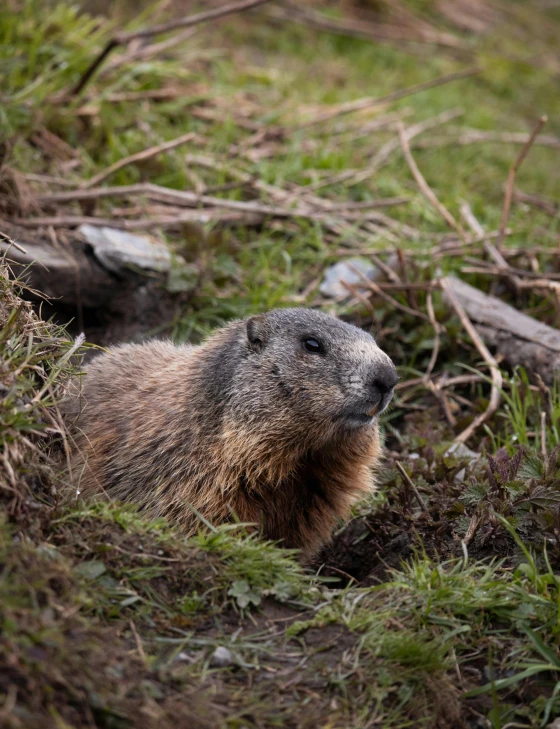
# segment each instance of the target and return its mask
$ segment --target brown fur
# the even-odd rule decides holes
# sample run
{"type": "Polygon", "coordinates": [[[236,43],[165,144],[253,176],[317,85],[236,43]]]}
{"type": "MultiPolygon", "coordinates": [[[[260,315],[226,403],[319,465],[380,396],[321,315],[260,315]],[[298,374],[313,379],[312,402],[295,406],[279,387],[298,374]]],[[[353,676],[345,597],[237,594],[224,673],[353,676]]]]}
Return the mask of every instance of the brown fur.
{"type": "Polygon", "coordinates": [[[77,486],[84,495],[105,492],[115,499],[133,501],[151,514],[170,518],[191,534],[201,525],[193,509],[215,524],[237,519],[246,523],[256,523],[264,536],[313,555],[328,538],[337,520],[347,518],[353,501],[374,488],[372,472],[380,456],[379,432],[375,419],[357,428],[339,420],[339,412],[363,400],[361,381],[380,368],[394,378],[394,367],[366,333],[332,318],[306,310],[286,310],[227,325],[199,347],[177,346],[165,340],[117,347],[91,361],[79,397],[75,390],[66,411],[76,417],[76,452],[72,469],[77,486]],[[301,336],[321,336],[330,344],[325,356],[304,352],[301,336]]]}

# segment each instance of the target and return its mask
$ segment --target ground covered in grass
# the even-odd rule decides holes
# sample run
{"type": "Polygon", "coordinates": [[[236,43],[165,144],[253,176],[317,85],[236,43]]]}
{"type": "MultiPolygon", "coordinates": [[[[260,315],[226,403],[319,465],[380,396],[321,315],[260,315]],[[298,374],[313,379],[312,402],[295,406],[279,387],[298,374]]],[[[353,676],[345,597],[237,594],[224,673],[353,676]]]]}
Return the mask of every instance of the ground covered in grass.
{"type": "MultiPolygon", "coordinates": [[[[9,727],[400,727],[546,727],[560,714],[560,592],[560,387],[504,362],[500,408],[461,446],[452,443],[488,405],[491,389],[481,357],[435,283],[451,272],[555,327],[558,323],[560,99],[558,92],[560,17],[552,3],[408,2],[305,3],[304,12],[286,3],[116,48],[80,93],[72,93],[87,67],[117,30],[145,28],[187,11],[168,2],[131,17],[126,3],[97,19],[67,5],[11,0],[0,9],[0,54],[4,71],[0,89],[0,231],[24,246],[44,238],[62,255],[76,255],[76,226],[108,221],[116,227],[155,234],[174,254],[168,273],[141,275],[145,290],[165,299],[167,315],[134,322],[129,335],[161,332],[194,342],[226,319],[293,303],[323,307],[374,331],[403,374],[394,406],[384,421],[387,451],[378,494],[360,506],[313,565],[301,566],[297,556],[245,533],[242,527],[201,528],[200,536],[186,541],[170,524],[147,521],[124,504],[87,505],[73,489],[64,466],[69,445],[57,404],[84,348],[60,327],[72,315],[91,341],[106,342],[108,318],[87,300],[43,302],[39,316],[27,300],[42,301],[4,265],[0,277],[0,722],[9,727]],[[380,283],[325,300],[318,290],[325,268],[357,254],[384,271],[380,283]],[[549,117],[518,172],[510,215],[503,221],[503,186],[522,143],[543,113],[549,117]],[[451,215],[451,222],[425,197],[403,153],[403,134],[428,185],[451,215]],[[487,242],[502,239],[507,270],[497,271],[487,242]],[[186,141],[140,159],[127,157],[185,135],[186,141]],[[412,93],[415,86],[436,80],[439,85],[412,93]],[[513,275],[532,285],[511,285],[513,275]],[[378,101],[407,88],[402,97],[378,101]]],[[[8,240],[8,260],[19,252],[8,240]]]]}

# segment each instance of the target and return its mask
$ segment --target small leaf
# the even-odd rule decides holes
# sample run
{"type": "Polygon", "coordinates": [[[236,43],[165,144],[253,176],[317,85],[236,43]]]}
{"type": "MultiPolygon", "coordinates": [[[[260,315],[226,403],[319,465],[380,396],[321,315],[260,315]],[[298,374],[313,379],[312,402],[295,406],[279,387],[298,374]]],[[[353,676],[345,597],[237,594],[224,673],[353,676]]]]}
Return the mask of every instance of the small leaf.
{"type": "Polygon", "coordinates": [[[106,567],[103,562],[96,560],[92,560],[81,563],[76,569],[77,572],[84,577],[89,580],[95,580],[106,572],[106,567]]]}
{"type": "Polygon", "coordinates": [[[231,588],[228,590],[228,594],[235,598],[238,606],[242,609],[246,608],[249,604],[258,605],[261,601],[261,596],[256,592],[252,590],[249,584],[246,580],[233,581],[231,588]]]}
{"type": "Polygon", "coordinates": [[[534,631],[527,627],[524,627],[524,631],[531,640],[541,655],[553,665],[555,665],[557,670],[560,670],[560,659],[556,652],[544,644],[543,640],[534,631]]]}
{"type": "Polygon", "coordinates": [[[535,664],[515,675],[504,679],[500,679],[493,682],[466,692],[464,696],[468,698],[472,697],[495,690],[497,691],[515,684],[524,679],[544,671],[552,671],[556,670],[553,665],[545,664],[535,664]]]}

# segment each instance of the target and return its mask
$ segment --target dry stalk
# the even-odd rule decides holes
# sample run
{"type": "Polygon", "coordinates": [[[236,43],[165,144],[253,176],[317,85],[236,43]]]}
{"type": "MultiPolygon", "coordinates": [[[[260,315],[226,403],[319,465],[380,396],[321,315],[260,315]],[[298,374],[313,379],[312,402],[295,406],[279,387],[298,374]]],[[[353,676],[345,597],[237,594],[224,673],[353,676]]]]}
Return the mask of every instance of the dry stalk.
{"type": "Polygon", "coordinates": [[[390,103],[426,90],[481,73],[482,69],[479,67],[475,67],[458,72],[445,75],[424,83],[419,84],[408,88],[396,91],[381,97],[368,97],[349,102],[342,104],[336,108],[323,113],[310,120],[299,125],[296,129],[302,129],[331,120],[336,117],[390,103]]]}
{"type": "Polygon", "coordinates": [[[139,48],[135,48],[121,57],[115,59],[105,67],[99,76],[103,77],[124,65],[127,65],[133,62],[144,61],[159,55],[178,45],[193,36],[196,32],[196,28],[188,28],[187,30],[163,41],[139,48]]]}
{"type": "MultiPolygon", "coordinates": [[[[309,209],[309,205],[291,208],[278,205],[267,205],[257,201],[238,201],[169,188],[149,183],[139,183],[133,185],[85,189],[81,188],[75,190],[37,195],[36,200],[44,204],[61,203],[82,200],[94,200],[110,197],[122,197],[144,195],[150,199],[166,204],[184,207],[222,208],[262,215],[285,218],[302,218],[320,221],[326,224],[335,217],[345,221],[355,221],[361,224],[367,221],[379,222],[390,228],[396,228],[403,233],[406,227],[382,213],[373,211],[364,212],[341,209],[333,211],[328,207],[318,211],[309,209]]],[[[201,216],[208,208],[198,211],[201,216]]]]}
{"type": "Polygon", "coordinates": [[[485,411],[474,419],[470,425],[455,438],[455,442],[465,443],[477,429],[489,419],[498,409],[500,402],[500,395],[502,387],[502,374],[496,361],[487,348],[456,296],[448,280],[444,278],[440,282],[442,289],[445,293],[449,302],[458,316],[463,326],[471,338],[475,346],[482,357],[489,366],[492,380],[492,388],[489,403],[485,411]]]}
{"type": "Polygon", "coordinates": [[[426,298],[427,311],[434,330],[434,345],[429,364],[424,376],[425,381],[428,382],[436,363],[439,352],[440,344],[440,327],[435,317],[435,313],[433,307],[432,293],[429,291],[426,298]]]}
{"type": "Polygon", "coordinates": [[[411,489],[420,507],[424,513],[430,516],[429,511],[424,502],[418,490],[410,477],[400,462],[396,460],[395,465],[406,483],[411,489]]]}
{"type": "Polygon", "coordinates": [[[525,193],[519,190],[514,190],[513,197],[514,200],[534,206],[542,210],[552,217],[557,217],[560,213],[560,205],[554,201],[546,200],[535,195],[525,193]]]}
{"type": "Polygon", "coordinates": [[[484,248],[490,257],[501,270],[513,286],[516,292],[519,292],[521,285],[519,278],[510,272],[510,266],[502,254],[491,241],[483,237],[485,234],[484,230],[474,215],[468,203],[466,202],[461,205],[460,213],[476,236],[482,237],[482,243],[484,248]]]}
{"type": "MultiPolygon", "coordinates": [[[[517,144],[525,145],[530,138],[530,135],[525,133],[505,132],[495,132],[473,129],[461,133],[459,136],[445,136],[432,139],[428,139],[417,142],[414,146],[421,149],[451,145],[456,146],[463,146],[480,143],[517,144]]],[[[560,149],[560,138],[552,135],[539,135],[534,139],[533,144],[548,147],[554,149],[560,149]]]]}
{"type": "Polygon", "coordinates": [[[365,275],[358,269],[350,263],[348,263],[348,267],[363,281],[364,285],[368,288],[375,294],[379,296],[396,308],[397,308],[406,313],[429,322],[431,321],[428,316],[422,312],[413,309],[401,303],[389,295],[379,286],[365,275]]]}
{"type": "Polygon", "coordinates": [[[463,230],[452,215],[438,199],[434,192],[429,186],[419,169],[411,153],[409,144],[404,127],[399,121],[398,126],[399,136],[404,156],[420,190],[426,198],[440,214],[450,227],[457,231],[464,240],[466,235],[463,230]]]}
{"type": "Polygon", "coordinates": [[[505,231],[509,217],[511,202],[513,195],[516,173],[523,162],[541,129],[547,121],[547,116],[542,116],[538,121],[529,137],[523,146],[518,156],[510,169],[507,182],[500,229],[500,236],[498,240],[497,246],[499,250],[502,248],[505,235],[505,231]]]}
{"type": "Polygon", "coordinates": [[[285,19],[300,23],[321,30],[349,37],[354,37],[376,42],[385,41],[418,43],[422,42],[457,49],[466,49],[465,43],[457,37],[449,33],[441,32],[424,23],[408,24],[402,23],[402,18],[396,23],[365,23],[349,19],[334,21],[317,12],[285,0],[279,0],[280,8],[276,8],[272,18],[285,19]]]}
{"type": "Polygon", "coordinates": [[[101,52],[93,61],[70,92],[69,96],[76,96],[83,90],[99,67],[114,49],[133,40],[147,38],[166,33],[183,28],[188,28],[235,13],[251,9],[264,4],[271,0],[242,0],[242,2],[236,2],[204,12],[191,15],[151,27],[136,31],[118,33],[109,41],[101,52]]]}
{"type": "Polygon", "coordinates": [[[164,152],[169,151],[175,148],[193,140],[198,136],[192,131],[173,140],[157,145],[123,158],[119,160],[87,181],[81,186],[85,189],[90,189],[95,187],[110,176],[115,172],[131,164],[150,159],[164,152]]]}
{"type": "Polygon", "coordinates": [[[75,215],[64,215],[47,217],[25,218],[15,218],[11,220],[12,224],[27,228],[40,228],[46,226],[52,226],[56,228],[74,228],[86,224],[95,226],[119,228],[125,230],[175,229],[185,223],[202,223],[215,222],[230,225],[258,225],[262,223],[263,218],[262,214],[220,209],[205,208],[200,210],[183,210],[167,216],[156,216],[131,220],[75,215]]]}
{"type": "MultiPolygon", "coordinates": [[[[391,156],[401,146],[398,138],[389,141],[379,149],[365,169],[361,170],[347,170],[330,176],[311,186],[311,190],[326,186],[346,182],[347,186],[358,184],[373,176],[378,169],[385,165],[391,156]]],[[[406,128],[406,137],[410,140],[428,130],[448,122],[464,113],[462,109],[452,109],[419,123],[406,128]]]]}
{"type": "MultiPolygon", "coordinates": [[[[409,142],[425,132],[448,122],[464,114],[464,109],[457,108],[445,111],[436,116],[405,128],[406,137],[409,142]]],[[[370,164],[372,171],[375,171],[385,164],[393,153],[402,146],[399,138],[388,141],[375,155],[370,164]]],[[[355,177],[358,179],[359,175],[355,177]]]]}
{"type": "Polygon", "coordinates": [[[446,395],[443,390],[440,384],[436,384],[429,379],[424,382],[428,388],[435,396],[438,400],[441,406],[447,422],[451,429],[454,429],[456,425],[456,420],[451,411],[450,405],[446,395]]]}
{"type": "Polygon", "coordinates": [[[8,244],[8,246],[12,246],[27,256],[27,251],[24,247],[17,243],[11,238],[6,234],[0,231],[0,240],[8,244]]]}

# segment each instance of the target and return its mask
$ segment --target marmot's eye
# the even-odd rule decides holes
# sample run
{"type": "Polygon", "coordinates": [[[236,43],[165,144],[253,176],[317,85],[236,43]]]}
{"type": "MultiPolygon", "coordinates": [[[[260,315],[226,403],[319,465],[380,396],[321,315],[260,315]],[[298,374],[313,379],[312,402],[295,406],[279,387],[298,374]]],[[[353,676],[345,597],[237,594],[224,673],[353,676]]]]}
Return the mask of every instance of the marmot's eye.
{"type": "Polygon", "coordinates": [[[303,342],[304,347],[307,352],[320,354],[324,353],[324,348],[320,341],[314,338],[306,338],[303,342]]]}

